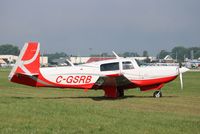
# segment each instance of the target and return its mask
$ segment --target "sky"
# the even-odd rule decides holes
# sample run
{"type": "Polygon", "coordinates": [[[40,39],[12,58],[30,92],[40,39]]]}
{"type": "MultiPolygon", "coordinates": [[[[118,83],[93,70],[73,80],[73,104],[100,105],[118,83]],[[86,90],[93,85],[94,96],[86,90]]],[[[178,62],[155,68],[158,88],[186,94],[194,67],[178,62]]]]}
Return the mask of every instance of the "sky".
{"type": "Polygon", "coordinates": [[[145,50],[149,51],[149,55],[155,56],[161,50],[166,50],[170,51],[173,47],[178,46],[190,47],[195,46],[200,47],[200,0],[0,0],[0,44],[10,43],[19,46],[21,49],[25,42],[32,41],[38,41],[41,45],[41,52],[46,53],[63,52],[70,54],[84,56],[92,54],[99,54],[103,52],[111,53],[113,50],[117,53],[130,52],[138,52],[140,55],[145,50]]]}

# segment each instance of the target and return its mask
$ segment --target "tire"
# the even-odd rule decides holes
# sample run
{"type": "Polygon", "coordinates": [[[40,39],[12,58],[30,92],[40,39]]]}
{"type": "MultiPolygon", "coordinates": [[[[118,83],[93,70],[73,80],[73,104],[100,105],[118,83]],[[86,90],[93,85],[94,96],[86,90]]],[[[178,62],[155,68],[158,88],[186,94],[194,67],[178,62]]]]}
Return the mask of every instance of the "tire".
{"type": "Polygon", "coordinates": [[[162,92],[160,91],[155,91],[153,94],[154,99],[155,98],[159,98],[162,97],[162,92]]]}
{"type": "Polygon", "coordinates": [[[118,95],[118,97],[124,97],[124,89],[117,89],[118,95]]]}

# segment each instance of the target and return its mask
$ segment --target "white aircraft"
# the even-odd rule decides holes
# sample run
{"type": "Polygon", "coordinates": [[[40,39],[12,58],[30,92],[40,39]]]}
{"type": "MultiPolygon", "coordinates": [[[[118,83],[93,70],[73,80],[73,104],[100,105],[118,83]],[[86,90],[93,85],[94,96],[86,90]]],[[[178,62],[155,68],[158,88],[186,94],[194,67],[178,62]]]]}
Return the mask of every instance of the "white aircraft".
{"type": "Polygon", "coordinates": [[[124,96],[124,90],[129,89],[136,88],[140,88],[141,91],[156,90],[153,95],[155,97],[162,97],[161,88],[167,83],[173,80],[180,74],[181,88],[183,88],[182,74],[190,69],[183,67],[182,68],[171,66],[153,66],[139,67],[135,59],[125,58],[120,58],[115,52],[116,59],[95,62],[86,64],[78,65],[74,65],[69,61],[72,66],[58,67],[50,67],[40,68],[40,61],[39,63],[40,55],[40,44],[36,42],[30,42],[25,44],[23,48],[15,65],[11,71],[9,75],[9,81],[13,82],[36,87],[49,87],[70,88],[74,88],[83,89],[86,91],[89,89],[103,89],[105,93],[105,97],[113,98],[122,97],[124,96]]]}

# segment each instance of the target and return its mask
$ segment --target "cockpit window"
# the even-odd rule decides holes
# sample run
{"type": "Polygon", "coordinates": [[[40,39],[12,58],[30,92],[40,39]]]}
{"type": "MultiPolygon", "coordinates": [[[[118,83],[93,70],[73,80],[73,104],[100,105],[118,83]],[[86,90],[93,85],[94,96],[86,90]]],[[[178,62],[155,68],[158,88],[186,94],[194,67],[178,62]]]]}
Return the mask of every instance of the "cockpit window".
{"type": "Polygon", "coordinates": [[[124,61],[126,62],[122,62],[123,68],[123,70],[134,69],[132,62],[128,61],[124,61]]]}
{"type": "Polygon", "coordinates": [[[119,62],[116,62],[112,63],[108,63],[100,65],[100,70],[103,71],[112,71],[119,70],[119,62]]]}

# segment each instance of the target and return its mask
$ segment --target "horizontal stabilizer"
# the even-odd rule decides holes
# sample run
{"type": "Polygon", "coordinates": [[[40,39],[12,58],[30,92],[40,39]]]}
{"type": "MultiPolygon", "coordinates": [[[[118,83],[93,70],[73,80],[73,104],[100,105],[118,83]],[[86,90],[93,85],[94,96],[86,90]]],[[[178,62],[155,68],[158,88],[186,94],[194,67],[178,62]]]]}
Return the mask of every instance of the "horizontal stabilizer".
{"type": "Polygon", "coordinates": [[[34,76],[38,76],[40,74],[38,73],[33,73],[29,74],[23,73],[14,73],[17,75],[21,75],[34,76]]]}

